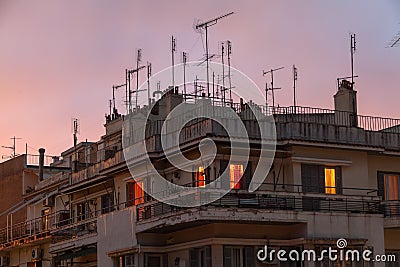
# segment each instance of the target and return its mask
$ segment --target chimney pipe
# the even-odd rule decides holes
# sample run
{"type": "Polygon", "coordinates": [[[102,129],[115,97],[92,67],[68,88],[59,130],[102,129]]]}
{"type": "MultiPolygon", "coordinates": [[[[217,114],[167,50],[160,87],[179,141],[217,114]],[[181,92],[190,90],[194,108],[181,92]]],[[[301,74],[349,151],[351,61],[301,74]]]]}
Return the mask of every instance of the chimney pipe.
{"type": "Polygon", "coordinates": [[[40,148],[39,151],[39,181],[42,181],[43,179],[44,163],[44,158],[45,150],[44,148],[40,148]]]}

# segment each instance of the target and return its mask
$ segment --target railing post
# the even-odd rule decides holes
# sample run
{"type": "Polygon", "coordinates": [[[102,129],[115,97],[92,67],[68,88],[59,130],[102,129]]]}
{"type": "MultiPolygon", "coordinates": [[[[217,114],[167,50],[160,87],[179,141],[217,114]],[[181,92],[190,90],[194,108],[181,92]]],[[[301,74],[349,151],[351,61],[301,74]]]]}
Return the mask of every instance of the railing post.
{"type": "Polygon", "coordinates": [[[8,213],[7,215],[7,225],[6,232],[7,238],[7,242],[9,242],[9,226],[8,213]]]}
{"type": "Polygon", "coordinates": [[[11,228],[10,235],[10,241],[14,240],[13,239],[13,227],[12,212],[10,215],[10,224],[11,228]]]}

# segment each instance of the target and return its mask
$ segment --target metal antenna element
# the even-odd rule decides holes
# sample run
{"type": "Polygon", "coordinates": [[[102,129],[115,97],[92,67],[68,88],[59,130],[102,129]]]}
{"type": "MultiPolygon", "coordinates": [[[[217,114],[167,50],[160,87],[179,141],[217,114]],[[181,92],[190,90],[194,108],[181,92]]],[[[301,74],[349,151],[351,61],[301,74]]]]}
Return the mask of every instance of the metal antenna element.
{"type": "Polygon", "coordinates": [[[117,85],[113,85],[112,98],[113,113],[116,114],[118,113],[116,106],[115,93],[116,90],[122,87],[126,86],[126,82],[125,84],[117,85]]]}
{"type": "Polygon", "coordinates": [[[2,148],[4,148],[12,150],[12,152],[11,156],[2,156],[2,158],[14,158],[19,155],[16,154],[16,140],[19,140],[23,138],[19,138],[14,136],[9,139],[13,140],[13,146],[2,146],[2,148]]]}
{"type": "Polygon", "coordinates": [[[77,143],[77,134],[79,133],[80,129],[79,130],[80,126],[79,121],[77,118],[73,118],[72,120],[73,134],[74,147],[76,147],[77,143]]]}
{"type": "Polygon", "coordinates": [[[172,67],[172,85],[175,90],[175,83],[174,66],[174,57],[176,50],[176,40],[174,36],[172,36],[171,39],[171,51],[172,67]]]}
{"type": "Polygon", "coordinates": [[[129,108],[128,109],[129,112],[133,111],[132,110],[132,93],[137,93],[135,94],[136,98],[136,109],[138,106],[138,102],[137,104],[138,98],[138,92],[143,90],[131,90],[131,84],[130,82],[132,78],[133,74],[137,73],[136,74],[137,80],[137,89],[138,87],[138,81],[139,71],[145,68],[147,66],[141,66],[135,69],[127,69],[126,74],[127,72],[127,84],[128,100],[127,104],[129,108]]]}
{"type": "Polygon", "coordinates": [[[182,53],[183,69],[183,83],[184,97],[186,101],[186,93],[187,95],[186,86],[186,70],[187,58],[187,54],[184,50],[182,53]]]}
{"type": "Polygon", "coordinates": [[[231,104],[233,104],[232,93],[232,89],[231,72],[231,65],[230,56],[232,53],[232,48],[231,41],[228,40],[227,43],[227,48],[228,66],[228,73],[229,91],[229,95],[231,104]]]}
{"type": "Polygon", "coordinates": [[[296,66],[294,64],[293,66],[293,106],[296,107],[296,84],[298,77],[298,70],[296,66]]]}
{"type": "Polygon", "coordinates": [[[281,68],[272,69],[268,71],[263,71],[263,76],[264,76],[269,73],[270,73],[271,77],[271,88],[268,88],[268,86],[266,83],[266,90],[265,88],[266,94],[266,106],[268,105],[267,101],[267,97],[268,91],[271,91],[272,93],[272,106],[275,107],[275,103],[274,92],[276,90],[282,89],[280,88],[275,88],[274,85],[274,78],[273,73],[276,71],[284,69],[284,67],[279,67],[281,68]]]}
{"type": "Polygon", "coordinates": [[[136,68],[138,71],[136,73],[136,90],[135,109],[139,108],[138,107],[138,101],[139,83],[139,66],[141,62],[142,58],[142,49],[138,49],[137,52],[136,68]]]}
{"type": "Polygon", "coordinates": [[[356,43],[355,34],[351,34],[351,51],[350,49],[351,55],[351,86],[353,90],[354,88],[354,54],[356,50],[356,43]]]}
{"type": "Polygon", "coordinates": [[[218,20],[219,20],[226,17],[231,15],[235,13],[234,12],[230,12],[230,13],[223,15],[205,22],[199,23],[195,26],[195,28],[196,30],[203,29],[205,30],[205,34],[206,52],[206,62],[207,82],[207,90],[208,96],[210,96],[209,77],[209,56],[208,37],[208,29],[209,27],[214,25],[217,24],[218,20]]]}
{"type": "Polygon", "coordinates": [[[148,101],[148,106],[150,109],[151,104],[150,87],[150,78],[152,74],[152,66],[150,62],[147,62],[147,91],[148,95],[147,93],[148,101]]]}
{"type": "Polygon", "coordinates": [[[224,62],[225,52],[225,45],[223,41],[221,44],[221,52],[222,68],[222,98],[222,102],[225,103],[225,66],[224,62]]]}

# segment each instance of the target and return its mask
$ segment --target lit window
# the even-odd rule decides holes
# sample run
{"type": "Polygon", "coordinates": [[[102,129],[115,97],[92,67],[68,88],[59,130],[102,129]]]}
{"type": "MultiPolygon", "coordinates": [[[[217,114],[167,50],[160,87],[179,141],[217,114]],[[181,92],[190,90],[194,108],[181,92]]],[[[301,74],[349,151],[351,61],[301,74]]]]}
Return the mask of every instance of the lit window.
{"type": "Polygon", "coordinates": [[[336,180],[335,169],[333,168],[326,168],[324,169],[325,173],[325,193],[328,194],[336,194],[336,180]]]}
{"type": "Polygon", "coordinates": [[[231,164],[230,167],[230,188],[233,189],[240,189],[241,187],[240,181],[243,175],[243,165],[239,164],[231,164]]]}
{"type": "Polygon", "coordinates": [[[144,182],[136,182],[134,187],[135,197],[135,205],[137,205],[143,203],[144,203],[145,197],[145,193],[143,187],[144,189],[144,182]]]}
{"type": "Polygon", "coordinates": [[[126,193],[127,201],[126,205],[128,206],[137,205],[143,203],[144,203],[145,197],[145,193],[143,189],[144,183],[142,182],[129,181],[126,185],[126,193]]]}
{"type": "Polygon", "coordinates": [[[400,186],[399,188],[400,182],[399,184],[400,179],[400,175],[390,174],[385,174],[384,177],[384,184],[385,196],[385,200],[398,200],[400,199],[399,196],[400,186]]]}
{"type": "Polygon", "coordinates": [[[205,171],[204,167],[200,166],[197,171],[195,177],[195,186],[198,187],[205,187],[205,180],[206,178],[205,171]]]}

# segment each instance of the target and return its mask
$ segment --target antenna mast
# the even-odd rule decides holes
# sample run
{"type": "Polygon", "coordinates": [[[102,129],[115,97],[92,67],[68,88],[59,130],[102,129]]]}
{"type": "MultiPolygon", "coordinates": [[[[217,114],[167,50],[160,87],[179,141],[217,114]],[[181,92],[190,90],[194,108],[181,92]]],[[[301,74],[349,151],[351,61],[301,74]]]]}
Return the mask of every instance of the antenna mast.
{"type": "Polygon", "coordinates": [[[222,67],[222,84],[223,90],[222,88],[223,96],[222,94],[223,100],[224,105],[225,103],[225,69],[224,65],[225,66],[224,62],[225,50],[224,42],[222,42],[221,47],[221,51],[222,67]]]}
{"type": "Polygon", "coordinates": [[[183,67],[183,82],[184,96],[185,101],[186,99],[186,93],[187,95],[186,88],[186,71],[187,57],[187,53],[183,51],[182,53],[183,67]]]}
{"type": "Polygon", "coordinates": [[[355,34],[351,34],[351,88],[354,89],[354,54],[356,50],[356,43],[355,34]]]}
{"type": "Polygon", "coordinates": [[[232,96],[232,90],[231,73],[231,69],[230,56],[232,52],[232,48],[231,41],[228,40],[227,43],[227,49],[228,65],[228,74],[229,88],[230,100],[231,104],[233,103],[232,96]]]}
{"type": "Polygon", "coordinates": [[[206,22],[197,24],[195,27],[197,29],[205,29],[205,33],[206,53],[206,62],[207,82],[207,91],[208,97],[210,96],[209,79],[209,57],[208,38],[208,27],[215,25],[218,21],[219,20],[226,17],[231,15],[235,13],[234,12],[230,12],[230,13],[223,15],[213,19],[206,22]]]}
{"type": "Polygon", "coordinates": [[[175,85],[174,68],[174,55],[176,51],[176,40],[172,34],[171,41],[171,51],[172,67],[172,82],[173,90],[175,89],[175,85]]]}
{"type": "Polygon", "coordinates": [[[150,110],[151,103],[150,86],[150,78],[152,74],[152,66],[150,62],[147,62],[147,83],[148,89],[147,87],[148,102],[148,106],[150,110]]]}
{"type": "MultiPolygon", "coordinates": [[[[274,78],[273,74],[274,72],[285,68],[283,67],[279,67],[281,68],[272,69],[268,71],[263,71],[263,76],[264,76],[269,73],[270,73],[271,77],[271,88],[268,88],[267,83],[266,86],[266,96],[269,90],[270,91],[272,92],[272,106],[275,107],[275,103],[274,92],[276,90],[282,89],[280,88],[275,88],[274,85],[274,78]]],[[[269,103],[266,103],[266,107],[268,104],[269,103]]],[[[266,98],[267,100],[267,95],[266,98]]]]}
{"type": "Polygon", "coordinates": [[[138,71],[136,73],[136,92],[135,107],[137,110],[138,106],[138,100],[139,84],[139,66],[141,61],[142,55],[142,49],[138,49],[137,52],[136,68],[138,71]]]}
{"type": "Polygon", "coordinates": [[[77,135],[79,132],[79,120],[77,118],[73,118],[73,135],[74,147],[76,147],[77,143],[77,135]]]}
{"type": "MultiPolygon", "coordinates": [[[[12,153],[11,158],[15,158],[17,156],[16,151],[16,140],[19,140],[23,138],[19,138],[14,136],[11,138],[9,138],[13,140],[13,146],[2,146],[2,148],[6,148],[12,150],[12,153]]],[[[4,155],[3,158],[5,158],[4,155]]]]}
{"type": "Polygon", "coordinates": [[[293,105],[296,109],[296,82],[298,78],[298,70],[296,66],[294,64],[293,66],[293,105]]]}

